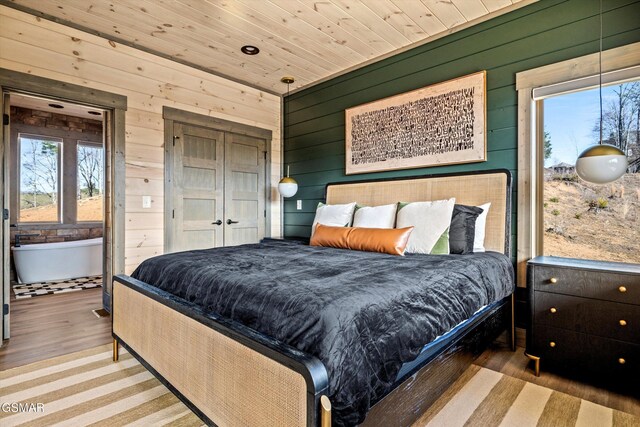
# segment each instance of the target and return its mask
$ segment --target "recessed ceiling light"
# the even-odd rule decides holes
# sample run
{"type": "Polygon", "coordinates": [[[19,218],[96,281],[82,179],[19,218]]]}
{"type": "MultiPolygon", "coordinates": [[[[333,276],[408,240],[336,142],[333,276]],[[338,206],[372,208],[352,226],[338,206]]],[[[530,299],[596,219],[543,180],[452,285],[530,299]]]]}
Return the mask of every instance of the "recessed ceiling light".
{"type": "Polygon", "coordinates": [[[93,115],[97,116],[101,115],[101,112],[95,111],[88,111],[87,113],[91,115],[93,115]]]}
{"type": "Polygon", "coordinates": [[[250,45],[246,45],[241,47],[241,51],[245,54],[250,55],[255,55],[259,53],[261,51],[255,46],[250,45]]]}
{"type": "Polygon", "coordinates": [[[52,103],[48,104],[49,107],[59,109],[63,109],[64,107],[63,105],[52,103]]]}

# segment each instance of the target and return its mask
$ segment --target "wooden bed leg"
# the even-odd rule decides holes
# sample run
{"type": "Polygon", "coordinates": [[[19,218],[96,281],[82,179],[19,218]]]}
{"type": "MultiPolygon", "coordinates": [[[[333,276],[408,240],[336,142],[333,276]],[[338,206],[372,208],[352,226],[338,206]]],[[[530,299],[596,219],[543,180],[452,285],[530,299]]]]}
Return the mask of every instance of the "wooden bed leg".
{"type": "Polygon", "coordinates": [[[331,427],[332,422],[331,415],[331,404],[329,398],[325,395],[320,396],[320,405],[321,409],[320,418],[320,427],[331,427]]]}
{"type": "Polygon", "coordinates": [[[116,362],[119,360],[119,344],[118,342],[114,337],[113,342],[113,361],[116,362]]]}
{"type": "Polygon", "coordinates": [[[511,296],[511,332],[510,336],[511,342],[511,347],[512,351],[516,352],[516,345],[515,324],[515,294],[514,292],[511,296]]]}

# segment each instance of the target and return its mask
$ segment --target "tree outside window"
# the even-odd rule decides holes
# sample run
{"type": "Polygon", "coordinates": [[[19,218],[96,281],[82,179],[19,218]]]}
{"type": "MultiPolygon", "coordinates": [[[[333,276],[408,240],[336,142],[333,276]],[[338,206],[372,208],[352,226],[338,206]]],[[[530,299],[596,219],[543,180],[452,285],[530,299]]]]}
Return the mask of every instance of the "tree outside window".
{"type": "Polygon", "coordinates": [[[575,171],[575,160],[584,149],[600,142],[600,105],[598,88],[558,95],[544,99],[544,132],[542,141],[544,156],[543,219],[543,255],[636,263],[640,263],[640,80],[602,87],[603,105],[603,142],[617,147],[627,154],[629,165],[628,172],[615,182],[604,185],[593,184],[580,180],[575,171]]]}
{"type": "MultiPolygon", "coordinates": [[[[633,145],[638,145],[638,132],[640,129],[640,82],[631,82],[618,85],[611,88],[611,94],[604,103],[603,110],[603,142],[617,147],[629,156],[635,157],[633,151],[629,152],[633,145]]],[[[600,122],[598,119],[594,126],[593,132],[599,140],[600,128],[600,122]]]]}
{"type": "Polygon", "coordinates": [[[83,142],[79,142],[77,148],[77,178],[78,182],[77,193],[77,221],[102,221],[103,217],[104,172],[104,150],[102,146],[83,142]]]}
{"type": "Polygon", "coordinates": [[[20,192],[19,196],[20,204],[18,217],[20,222],[59,222],[60,218],[59,207],[59,173],[60,153],[63,140],[29,135],[19,134],[20,162],[20,192]]]}

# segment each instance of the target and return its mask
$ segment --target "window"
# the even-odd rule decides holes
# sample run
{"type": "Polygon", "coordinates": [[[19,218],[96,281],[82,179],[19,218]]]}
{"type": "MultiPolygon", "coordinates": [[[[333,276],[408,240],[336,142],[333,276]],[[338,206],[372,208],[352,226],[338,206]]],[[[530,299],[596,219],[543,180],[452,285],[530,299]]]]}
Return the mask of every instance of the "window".
{"type": "Polygon", "coordinates": [[[103,146],[87,142],[79,141],[77,147],[77,221],[91,221],[100,222],[103,218],[104,171],[104,151],[103,146]]]}
{"type": "Polygon", "coordinates": [[[60,162],[62,146],[62,139],[26,134],[19,134],[18,138],[19,144],[19,199],[18,222],[25,223],[60,222],[60,162]]]}
{"type": "Polygon", "coordinates": [[[539,101],[543,119],[543,131],[538,133],[538,143],[544,168],[542,174],[541,217],[542,255],[635,263],[640,263],[640,82],[640,78],[632,81],[610,84],[602,88],[603,106],[603,142],[617,147],[627,154],[630,167],[621,179],[606,185],[596,185],[580,180],[575,171],[575,162],[579,154],[589,146],[600,142],[600,120],[599,89],[595,88],[547,97],[539,101]]]}
{"type": "MultiPolygon", "coordinates": [[[[544,183],[544,119],[551,120],[551,112],[545,115],[544,108],[554,110],[553,97],[560,99],[573,93],[585,92],[598,87],[600,76],[599,71],[602,70],[602,82],[606,88],[625,82],[637,82],[640,78],[640,67],[636,61],[640,52],[640,42],[595,53],[550,64],[516,73],[516,88],[518,95],[518,160],[517,183],[517,250],[516,257],[518,286],[526,286],[527,262],[533,257],[545,253],[544,242],[545,209],[549,208],[549,201],[545,200],[544,183]]],[[[571,136],[563,138],[547,126],[548,138],[552,146],[552,153],[549,159],[553,160],[553,146],[557,145],[556,157],[560,160],[559,151],[560,144],[575,151],[575,145],[571,141],[571,136]]],[[[625,233],[637,233],[640,228],[638,222],[631,222],[632,215],[627,213],[628,222],[625,233]]],[[[580,116],[564,108],[562,118],[568,123],[580,116]]],[[[611,233],[607,236],[609,243],[617,243],[618,236],[611,233]]],[[[607,226],[606,222],[599,222],[597,225],[602,236],[602,228],[607,226]]],[[[570,257],[587,257],[582,253],[573,252],[570,257]]],[[[599,118],[599,102],[596,100],[595,109],[599,118]]],[[[638,204],[632,204],[629,209],[634,208],[637,216],[638,204]]],[[[576,138],[580,135],[577,129],[573,131],[576,138]]],[[[593,137],[590,128],[586,135],[593,137]]],[[[604,106],[609,101],[604,98],[604,106]]],[[[638,149],[631,148],[634,154],[638,149]]],[[[634,167],[637,172],[637,162],[634,167]]],[[[557,216],[550,212],[550,216],[557,216]]]]}

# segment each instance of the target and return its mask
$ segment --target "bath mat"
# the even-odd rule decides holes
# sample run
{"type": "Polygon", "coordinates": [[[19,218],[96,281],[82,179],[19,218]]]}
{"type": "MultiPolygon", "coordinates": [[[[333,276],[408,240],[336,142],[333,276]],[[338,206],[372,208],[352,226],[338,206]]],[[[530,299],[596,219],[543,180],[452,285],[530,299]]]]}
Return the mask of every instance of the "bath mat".
{"type": "Polygon", "coordinates": [[[32,284],[17,284],[12,287],[15,294],[16,299],[28,298],[38,296],[65,293],[100,287],[102,286],[102,276],[91,276],[57,281],[30,283],[32,284]]]}
{"type": "MultiPolygon", "coordinates": [[[[46,360],[0,372],[0,400],[7,402],[42,403],[41,411],[17,413],[0,412],[0,425],[5,426],[91,425],[120,426],[202,426],[203,422],[195,415],[128,353],[121,347],[119,363],[112,362],[111,344],[46,360]]],[[[412,427],[461,427],[466,426],[499,427],[532,427],[541,426],[592,427],[598,426],[627,427],[640,425],[640,417],[609,408],[490,370],[472,365],[422,416],[412,427]]]]}

